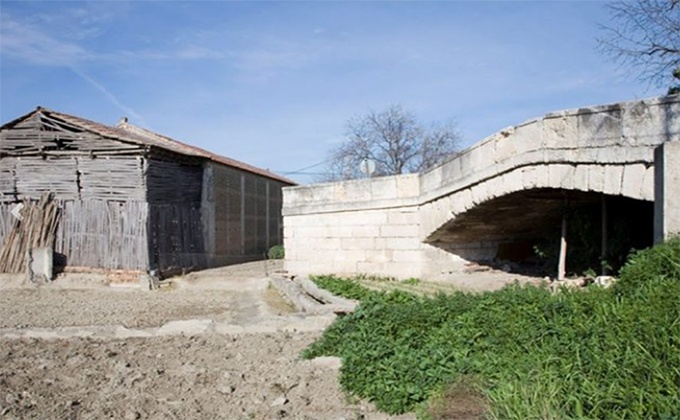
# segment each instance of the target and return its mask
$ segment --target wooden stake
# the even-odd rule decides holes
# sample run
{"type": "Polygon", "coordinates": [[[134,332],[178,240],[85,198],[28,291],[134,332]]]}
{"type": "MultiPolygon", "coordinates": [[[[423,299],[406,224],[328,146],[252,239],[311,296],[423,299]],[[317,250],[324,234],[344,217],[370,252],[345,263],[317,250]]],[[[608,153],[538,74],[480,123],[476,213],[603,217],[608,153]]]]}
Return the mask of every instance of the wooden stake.
{"type": "Polygon", "coordinates": [[[607,238],[608,232],[607,228],[608,220],[606,200],[606,195],[602,193],[601,200],[601,225],[602,223],[601,232],[601,273],[603,276],[608,274],[608,269],[605,263],[606,259],[607,251],[607,238]]]}
{"type": "Polygon", "coordinates": [[[560,249],[558,267],[557,280],[564,280],[566,273],[566,264],[567,242],[568,215],[569,204],[569,200],[568,195],[565,199],[565,205],[563,214],[562,223],[560,243],[560,249]]]}
{"type": "Polygon", "coordinates": [[[567,216],[565,213],[563,216],[561,233],[560,248],[557,280],[564,280],[566,272],[566,262],[567,242],[566,238],[567,234],[567,216]]]}

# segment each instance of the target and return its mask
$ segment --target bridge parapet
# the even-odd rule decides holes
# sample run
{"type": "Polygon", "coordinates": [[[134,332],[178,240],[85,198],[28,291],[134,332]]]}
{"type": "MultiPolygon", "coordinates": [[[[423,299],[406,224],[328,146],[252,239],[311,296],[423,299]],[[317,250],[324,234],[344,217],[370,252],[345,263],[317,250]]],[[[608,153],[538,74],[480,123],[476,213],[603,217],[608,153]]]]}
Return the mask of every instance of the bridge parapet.
{"type": "Polygon", "coordinates": [[[519,167],[549,163],[615,165],[635,163],[652,164],[654,159],[653,148],[666,141],[680,140],[680,99],[676,96],[568,110],[546,114],[543,118],[531,120],[517,126],[504,129],[481,141],[439,166],[423,174],[420,179],[421,201],[428,202],[444,195],[470,187],[519,167]]]}

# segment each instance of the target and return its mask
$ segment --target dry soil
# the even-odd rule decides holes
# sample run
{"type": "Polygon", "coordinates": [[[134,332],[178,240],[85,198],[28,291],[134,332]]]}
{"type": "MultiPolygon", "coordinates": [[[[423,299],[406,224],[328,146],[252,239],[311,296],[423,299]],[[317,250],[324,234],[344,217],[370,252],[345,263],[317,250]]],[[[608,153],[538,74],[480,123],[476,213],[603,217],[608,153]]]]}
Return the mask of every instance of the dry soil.
{"type": "Polygon", "coordinates": [[[372,419],[389,418],[364,401],[349,401],[338,386],[338,361],[334,359],[300,360],[299,353],[322,334],[322,328],[333,320],[298,315],[269,288],[265,276],[277,267],[254,263],[235,267],[195,273],[175,280],[171,286],[151,292],[132,289],[107,287],[94,282],[83,288],[81,283],[63,278],[50,285],[38,287],[30,286],[0,287],[0,418],[13,419],[272,419],[283,418],[306,419],[372,419]],[[181,320],[185,328],[167,328],[181,320]],[[125,338],[118,338],[117,331],[126,331],[125,338]]]}

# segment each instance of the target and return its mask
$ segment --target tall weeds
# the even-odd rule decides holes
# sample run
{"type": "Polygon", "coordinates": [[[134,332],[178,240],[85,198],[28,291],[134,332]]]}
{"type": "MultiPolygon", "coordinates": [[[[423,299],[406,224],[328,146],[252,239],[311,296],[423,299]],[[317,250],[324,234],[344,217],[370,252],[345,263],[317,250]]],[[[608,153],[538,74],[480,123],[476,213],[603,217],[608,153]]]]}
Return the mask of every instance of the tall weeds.
{"type": "Polygon", "coordinates": [[[469,378],[488,401],[487,417],[502,419],[564,419],[568,418],[665,419],[680,418],[680,240],[676,240],[633,255],[623,269],[618,283],[611,290],[594,287],[579,291],[566,290],[554,295],[544,288],[513,285],[500,291],[477,294],[456,293],[427,299],[402,292],[380,293],[363,293],[353,284],[353,292],[362,296],[361,304],[355,313],[340,319],[329,328],[321,339],[304,351],[304,356],[336,355],[342,357],[341,384],[350,393],[374,401],[379,408],[390,413],[413,411],[446,388],[448,384],[460,382],[460,378],[469,378]]]}

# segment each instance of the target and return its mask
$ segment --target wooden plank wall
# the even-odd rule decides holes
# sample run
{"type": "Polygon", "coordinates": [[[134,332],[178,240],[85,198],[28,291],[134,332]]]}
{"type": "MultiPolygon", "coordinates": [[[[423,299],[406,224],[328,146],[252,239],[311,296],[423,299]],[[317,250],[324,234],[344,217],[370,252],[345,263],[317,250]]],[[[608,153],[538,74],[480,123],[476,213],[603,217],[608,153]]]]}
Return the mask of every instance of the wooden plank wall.
{"type": "Polygon", "coordinates": [[[148,269],[147,221],[148,205],[145,201],[145,159],[135,156],[120,156],[92,158],[88,156],[34,156],[6,157],[0,158],[0,188],[5,195],[1,198],[4,211],[0,215],[0,240],[5,237],[13,220],[10,211],[18,201],[26,198],[36,200],[45,192],[53,192],[63,208],[63,214],[57,233],[54,251],[66,256],[68,266],[133,270],[148,269]]]}
{"type": "Polygon", "coordinates": [[[70,158],[61,158],[45,159],[35,156],[36,157],[6,158],[2,159],[3,166],[7,160],[14,160],[13,164],[16,190],[18,198],[24,198],[39,199],[42,194],[53,191],[56,197],[73,200],[79,199],[77,160],[70,158]]]}
{"type": "Polygon", "coordinates": [[[147,201],[151,203],[170,203],[174,202],[189,203],[200,203],[201,199],[201,190],[203,175],[203,170],[201,165],[191,165],[154,159],[149,159],[146,175],[147,193],[147,201]]]}
{"type": "Polygon", "coordinates": [[[217,255],[235,257],[234,260],[238,260],[242,254],[241,192],[241,175],[240,171],[226,166],[213,164],[213,186],[212,184],[215,210],[214,212],[215,246],[214,253],[217,255]]]}
{"type": "Polygon", "coordinates": [[[147,191],[147,200],[151,203],[148,222],[150,263],[152,267],[156,267],[164,274],[198,269],[207,267],[207,263],[201,214],[201,199],[203,176],[203,166],[157,159],[149,159],[146,173],[147,191]]]}
{"type": "Polygon", "coordinates": [[[93,267],[111,269],[144,270],[148,269],[148,250],[146,224],[149,208],[148,203],[135,201],[123,202],[92,200],[84,201],[66,201],[62,203],[62,220],[59,226],[55,243],[55,251],[65,255],[69,266],[93,267]]]}
{"type": "Polygon", "coordinates": [[[29,157],[4,157],[0,159],[0,190],[4,195],[3,201],[16,201],[24,198],[37,199],[45,192],[53,192],[58,199],[67,200],[111,200],[124,201],[129,200],[144,201],[146,195],[145,188],[145,161],[142,157],[130,156],[101,157],[97,158],[64,156],[54,157],[27,156],[29,157]]]}
{"type": "MultiPolygon", "coordinates": [[[[110,202],[95,200],[82,201],[58,200],[62,213],[61,220],[58,226],[54,247],[56,253],[65,255],[67,266],[133,270],[146,270],[148,265],[148,250],[146,228],[146,220],[148,212],[148,204],[143,202],[110,202]]],[[[1,203],[0,208],[0,243],[8,233],[15,219],[10,212],[17,203],[1,203]]]]}
{"type": "Polygon", "coordinates": [[[141,201],[145,201],[146,191],[146,180],[144,175],[146,160],[139,156],[107,156],[94,159],[86,158],[76,158],[79,178],[80,198],[86,200],[141,201]]]}
{"type": "Polygon", "coordinates": [[[200,203],[171,203],[163,204],[155,203],[149,205],[149,227],[150,267],[159,269],[162,274],[193,270],[208,267],[206,257],[201,219],[200,203]]]}

